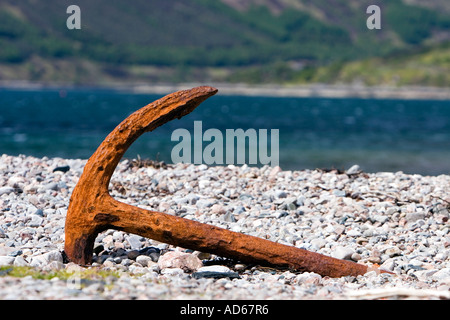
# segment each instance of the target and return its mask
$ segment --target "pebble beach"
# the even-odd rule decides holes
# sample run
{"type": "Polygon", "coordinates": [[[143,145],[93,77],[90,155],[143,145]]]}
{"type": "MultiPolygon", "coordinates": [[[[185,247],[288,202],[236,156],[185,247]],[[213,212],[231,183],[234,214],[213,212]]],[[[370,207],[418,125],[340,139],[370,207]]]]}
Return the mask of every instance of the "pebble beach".
{"type": "Polygon", "coordinates": [[[95,242],[93,265],[82,267],[65,260],[63,252],[65,219],[71,194],[87,160],[3,155],[0,159],[0,299],[48,299],[52,300],[75,299],[166,299],[276,300],[387,299],[450,299],[450,175],[425,176],[391,172],[365,173],[356,165],[344,171],[322,170],[284,171],[280,167],[215,166],[183,164],[167,165],[150,161],[122,160],[111,179],[110,192],[117,200],[146,209],[158,211],[331,256],[385,269],[395,274],[369,272],[362,276],[334,278],[324,277],[314,273],[268,268],[174,246],[120,231],[108,230],[99,234],[95,242]]]}

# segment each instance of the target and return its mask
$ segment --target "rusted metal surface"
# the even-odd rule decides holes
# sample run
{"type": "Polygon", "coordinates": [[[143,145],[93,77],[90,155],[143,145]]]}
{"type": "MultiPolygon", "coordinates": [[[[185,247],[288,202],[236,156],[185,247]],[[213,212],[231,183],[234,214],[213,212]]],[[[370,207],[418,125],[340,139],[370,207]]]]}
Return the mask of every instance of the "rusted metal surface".
{"type": "Polygon", "coordinates": [[[82,265],[90,264],[92,261],[94,241],[98,233],[108,229],[114,229],[147,237],[161,242],[236,259],[244,262],[279,267],[287,267],[301,271],[315,272],[324,276],[337,277],[351,275],[357,276],[368,272],[368,266],[344,260],[337,259],[305,250],[209,225],[159,212],[146,210],[120,202],[110,196],[108,188],[111,177],[120,160],[128,148],[140,135],[176,118],[180,118],[194,110],[200,103],[217,92],[215,88],[203,86],[170,94],[146,106],[132,114],[115,128],[107,137],[88,161],[80,178],[72,194],[68,210],[65,228],[65,253],[69,260],[82,265]]]}

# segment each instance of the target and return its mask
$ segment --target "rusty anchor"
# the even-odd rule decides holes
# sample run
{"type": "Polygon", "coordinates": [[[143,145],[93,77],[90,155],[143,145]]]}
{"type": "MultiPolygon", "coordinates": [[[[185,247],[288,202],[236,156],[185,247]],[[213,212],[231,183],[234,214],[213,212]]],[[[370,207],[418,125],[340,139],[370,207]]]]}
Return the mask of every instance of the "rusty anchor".
{"type": "MultiPolygon", "coordinates": [[[[107,192],[110,180],[116,167],[130,145],[145,132],[151,131],[167,122],[192,112],[198,105],[218,91],[212,87],[202,86],[187,90],[179,91],[168,95],[136,111],[123,121],[108,135],[88,161],[71,197],[65,225],[65,245],[64,252],[69,260],[81,265],[86,265],[92,263],[94,242],[97,234],[110,228],[139,235],[173,245],[236,259],[244,262],[276,267],[286,267],[301,271],[315,272],[323,276],[338,277],[350,275],[356,276],[364,274],[370,270],[368,266],[345,260],[341,260],[306,250],[235,232],[160,212],[146,210],[117,201],[107,192]]],[[[374,269],[378,272],[388,272],[382,270],[374,269]]]]}

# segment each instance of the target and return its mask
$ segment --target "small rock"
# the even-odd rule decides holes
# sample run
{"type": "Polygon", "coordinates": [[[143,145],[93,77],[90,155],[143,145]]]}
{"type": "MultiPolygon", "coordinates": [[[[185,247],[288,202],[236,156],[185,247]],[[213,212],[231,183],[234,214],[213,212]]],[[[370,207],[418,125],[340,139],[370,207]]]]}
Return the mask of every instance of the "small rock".
{"type": "Polygon", "coordinates": [[[224,273],[228,272],[232,272],[231,269],[225,266],[219,265],[213,265],[209,266],[205,266],[201,267],[196,271],[199,272],[220,272],[224,273]]]}
{"type": "Polygon", "coordinates": [[[347,170],[346,169],[346,174],[348,175],[359,174],[357,173],[361,172],[359,165],[354,165],[351,167],[347,170]]]}
{"type": "Polygon", "coordinates": [[[130,245],[132,250],[138,250],[142,247],[143,243],[141,241],[142,237],[140,236],[135,235],[132,235],[128,236],[127,240],[130,245]]]}
{"type": "Polygon", "coordinates": [[[296,277],[299,284],[303,284],[316,285],[320,284],[322,277],[318,274],[311,272],[304,272],[296,277]]]}
{"type": "Polygon", "coordinates": [[[98,255],[103,251],[105,250],[103,245],[101,244],[96,244],[94,247],[93,252],[98,255]]]}
{"type": "Polygon", "coordinates": [[[58,261],[51,261],[50,263],[43,267],[43,270],[46,271],[50,271],[61,270],[65,268],[63,263],[58,261]]]}
{"type": "MultiPolygon", "coordinates": [[[[367,238],[363,237],[359,237],[356,239],[356,243],[360,245],[362,245],[369,242],[369,240],[367,238]]],[[[362,233],[365,234],[367,230],[362,233]]]]}
{"type": "Polygon", "coordinates": [[[289,197],[283,202],[283,206],[285,206],[286,210],[295,210],[297,207],[297,198],[293,197],[289,197]]]}
{"type": "Polygon", "coordinates": [[[182,275],[184,274],[184,270],[180,268],[168,268],[161,270],[161,272],[162,275],[173,276],[177,276],[182,275]]]}
{"type": "Polygon", "coordinates": [[[69,272],[79,272],[83,270],[83,269],[84,268],[79,265],[72,262],[70,262],[66,264],[65,269],[69,272]]]}
{"type": "Polygon", "coordinates": [[[282,172],[282,169],[278,166],[276,166],[272,168],[269,174],[269,178],[272,179],[277,178],[275,177],[279,174],[278,173],[282,172]]]}
{"type": "Polygon", "coordinates": [[[306,199],[304,196],[299,196],[296,200],[296,205],[299,206],[303,206],[306,199]]]}
{"type": "Polygon", "coordinates": [[[338,248],[337,246],[331,256],[338,259],[350,260],[354,252],[354,250],[350,248],[338,246],[338,248]]]}
{"type": "Polygon", "coordinates": [[[42,209],[38,209],[33,213],[36,215],[41,216],[39,217],[44,217],[44,211],[42,209]]]}
{"type": "Polygon", "coordinates": [[[245,208],[246,207],[240,206],[236,206],[234,209],[233,213],[237,215],[238,215],[246,211],[245,208]]]}
{"type": "Polygon", "coordinates": [[[123,258],[120,264],[124,266],[130,266],[133,262],[134,261],[128,258],[124,259],[123,258]]]}
{"type": "Polygon", "coordinates": [[[450,268],[443,268],[432,275],[432,279],[438,281],[439,283],[443,283],[450,284],[450,268]]]}
{"type": "Polygon", "coordinates": [[[147,247],[140,250],[139,249],[139,254],[149,256],[152,260],[153,262],[157,262],[159,259],[161,250],[159,248],[153,247],[147,247]]]}
{"type": "Polygon", "coordinates": [[[193,254],[197,256],[200,260],[204,260],[209,259],[211,258],[211,254],[209,253],[202,252],[198,251],[195,251],[193,254]]]}
{"type": "Polygon", "coordinates": [[[285,198],[287,197],[287,193],[285,191],[281,190],[276,190],[274,194],[275,198],[279,199],[281,198],[285,198]]]}
{"type": "Polygon", "coordinates": [[[107,261],[106,259],[103,263],[103,266],[109,268],[114,267],[115,265],[114,261],[112,260],[107,259],[107,261]]]}
{"type": "Polygon", "coordinates": [[[380,269],[390,271],[394,271],[395,265],[395,260],[391,258],[389,259],[387,259],[380,267],[380,269]]]}
{"type": "Polygon", "coordinates": [[[345,197],[346,195],[346,191],[344,190],[334,190],[333,193],[336,197],[345,197]]]}
{"type": "Polygon", "coordinates": [[[367,262],[368,260],[369,262],[379,264],[381,262],[381,258],[378,256],[370,256],[367,258],[367,262]]]}
{"type": "Polygon", "coordinates": [[[316,238],[312,240],[311,239],[311,244],[313,247],[313,249],[317,250],[324,247],[327,243],[327,241],[325,239],[321,238],[316,238]]]}
{"type": "Polygon", "coordinates": [[[198,269],[203,266],[202,261],[196,256],[192,254],[176,251],[171,251],[161,256],[158,262],[158,265],[161,270],[168,268],[181,268],[187,272],[194,271],[198,269]]]}
{"type": "Polygon", "coordinates": [[[374,222],[378,222],[382,224],[386,223],[389,219],[389,216],[379,215],[375,215],[371,217],[371,220],[374,222]]]}
{"type": "Polygon", "coordinates": [[[236,270],[241,271],[246,269],[248,267],[244,264],[239,264],[241,263],[237,264],[234,266],[235,271],[236,270]]]}
{"type": "Polygon", "coordinates": [[[63,263],[63,258],[60,252],[56,250],[37,256],[33,257],[30,263],[30,266],[35,267],[42,267],[47,265],[54,261],[58,262],[63,263]]]}
{"type": "Polygon", "coordinates": [[[222,221],[228,222],[232,222],[232,223],[236,222],[236,220],[233,214],[233,213],[230,212],[232,211],[227,211],[229,212],[226,212],[222,219],[224,220],[222,221]]]}
{"type": "Polygon", "coordinates": [[[43,187],[45,190],[49,190],[58,191],[58,184],[54,182],[53,182],[43,185],[43,187]]]}
{"type": "Polygon", "coordinates": [[[66,165],[68,166],[59,166],[53,169],[53,172],[57,172],[59,171],[65,173],[70,170],[70,166],[66,165]]]}
{"type": "Polygon", "coordinates": [[[362,260],[361,259],[361,255],[355,252],[355,254],[354,252],[351,256],[351,260],[356,261],[362,260]]]}
{"type": "Polygon", "coordinates": [[[132,250],[127,253],[127,258],[133,260],[135,260],[140,254],[138,250],[132,250]]]}
{"type": "Polygon", "coordinates": [[[140,255],[136,257],[136,262],[140,264],[144,267],[146,267],[153,262],[152,258],[150,256],[144,255],[140,255]]]}
{"type": "Polygon", "coordinates": [[[214,214],[222,215],[226,213],[226,211],[222,205],[218,204],[214,204],[211,208],[211,212],[214,214]]]}
{"type": "Polygon", "coordinates": [[[235,278],[239,279],[240,277],[238,273],[230,271],[231,272],[224,272],[206,271],[203,271],[199,272],[193,272],[192,277],[196,279],[204,278],[208,278],[219,279],[224,278],[235,279],[235,278]]]}
{"type": "Polygon", "coordinates": [[[424,219],[426,215],[422,212],[413,212],[411,213],[407,213],[405,217],[405,218],[408,223],[412,223],[418,221],[416,220],[424,219]]]}
{"type": "Polygon", "coordinates": [[[10,266],[14,264],[15,258],[16,257],[6,256],[0,256],[0,266],[10,266]]]}
{"type": "Polygon", "coordinates": [[[14,261],[13,265],[18,267],[29,266],[29,263],[21,256],[17,256],[14,261]]]}
{"type": "Polygon", "coordinates": [[[29,220],[28,226],[33,227],[37,227],[41,226],[44,220],[41,216],[37,215],[33,215],[30,221],[29,220]]]}
{"type": "Polygon", "coordinates": [[[203,209],[211,207],[214,205],[214,202],[208,199],[200,199],[195,202],[197,203],[195,203],[198,208],[203,209]]]}
{"type": "Polygon", "coordinates": [[[19,249],[20,250],[15,250],[9,254],[7,255],[14,257],[15,257],[19,256],[23,254],[23,251],[19,249]]]}
{"type": "Polygon", "coordinates": [[[401,255],[401,250],[397,247],[393,246],[395,247],[393,247],[386,249],[384,253],[388,255],[391,258],[395,256],[401,255]]]}
{"type": "Polygon", "coordinates": [[[6,187],[8,186],[4,187],[1,187],[0,190],[0,196],[1,196],[5,194],[9,194],[13,192],[14,192],[14,188],[10,187],[6,187]]]}
{"type": "Polygon", "coordinates": [[[362,236],[361,232],[355,229],[351,229],[353,230],[348,230],[350,231],[346,232],[347,236],[354,237],[358,237],[362,236]]]}
{"type": "Polygon", "coordinates": [[[197,271],[191,275],[196,279],[203,278],[212,278],[216,279],[225,278],[233,279],[234,278],[240,278],[238,273],[237,272],[233,272],[232,270],[225,266],[218,265],[214,265],[210,266],[200,267],[197,271]]]}

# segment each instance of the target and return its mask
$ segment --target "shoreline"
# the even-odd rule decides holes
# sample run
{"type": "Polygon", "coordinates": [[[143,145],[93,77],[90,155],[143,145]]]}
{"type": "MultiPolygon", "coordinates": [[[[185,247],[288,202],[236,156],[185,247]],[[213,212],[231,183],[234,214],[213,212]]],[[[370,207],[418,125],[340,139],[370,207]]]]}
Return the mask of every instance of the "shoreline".
{"type": "Polygon", "coordinates": [[[159,83],[152,84],[136,83],[129,84],[121,83],[97,84],[80,86],[69,83],[47,83],[27,81],[0,81],[0,90],[43,90],[74,89],[107,90],[119,91],[140,94],[166,94],[177,91],[202,85],[209,85],[218,88],[221,95],[275,97],[314,98],[346,98],[379,99],[422,100],[450,100],[450,92],[449,88],[414,86],[395,87],[383,86],[373,86],[340,84],[336,85],[323,84],[295,85],[259,84],[260,85],[241,84],[219,83],[159,83]]]}
{"type": "Polygon", "coordinates": [[[2,155],[0,161],[0,300],[42,299],[63,300],[69,299],[142,300],[154,299],[175,300],[184,299],[193,300],[266,300],[276,298],[284,300],[391,298],[396,299],[450,299],[450,234],[448,220],[450,215],[449,198],[445,191],[450,187],[450,176],[426,177],[401,173],[383,173],[369,174],[361,172],[284,171],[279,168],[226,167],[214,167],[178,164],[172,167],[136,166],[125,160],[119,163],[110,184],[110,196],[131,205],[266,239],[271,241],[370,266],[375,265],[394,274],[367,272],[364,276],[333,278],[299,270],[269,269],[235,260],[226,260],[208,252],[195,251],[112,229],[97,234],[92,266],[79,266],[65,260],[61,252],[64,248],[66,215],[72,192],[82,173],[87,160],[56,158],[21,157],[2,155]],[[209,278],[211,270],[215,272],[215,281],[209,278]],[[41,277],[51,272],[52,277],[41,277]]]}

